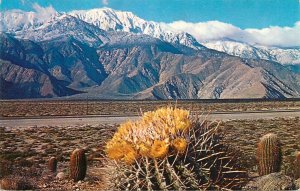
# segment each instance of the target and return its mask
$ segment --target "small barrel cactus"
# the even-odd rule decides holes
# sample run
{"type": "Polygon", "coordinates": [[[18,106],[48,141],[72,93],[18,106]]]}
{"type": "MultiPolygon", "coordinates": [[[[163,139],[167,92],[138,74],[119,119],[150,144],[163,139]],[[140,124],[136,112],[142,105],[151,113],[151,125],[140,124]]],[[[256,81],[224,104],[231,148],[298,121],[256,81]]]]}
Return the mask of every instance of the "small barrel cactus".
{"type": "Polygon", "coordinates": [[[82,149],[75,149],[72,153],[70,159],[70,175],[72,179],[76,182],[84,179],[86,175],[87,165],[87,161],[85,153],[86,152],[82,149]]]}
{"type": "Polygon", "coordinates": [[[168,107],[159,109],[157,111],[144,113],[140,121],[132,122],[128,122],[121,125],[113,137],[106,145],[106,152],[109,159],[113,159],[114,163],[107,167],[111,173],[111,189],[132,190],[178,190],[182,189],[187,190],[212,189],[240,189],[247,179],[247,173],[241,169],[236,159],[220,141],[221,137],[217,135],[218,126],[214,127],[206,125],[198,120],[193,122],[190,118],[189,111],[175,108],[168,107]]]}
{"type": "Polygon", "coordinates": [[[55,172],[57,171],[57,163],[58,163],[56,158],[55,157],[51,157],[48,162],[48,167],[49,171],[54,173],[55,172]]]}
{"type": "Polygon", "coordinates": [[[257,155],[259,174],[261,176],[280,171],[281,161],[281,148],[279,140],[277,136],[278,135],[272,134],[274,133],[270,133],[265,135],[260,139],[260,140],[258,144],[257,155]]]}
{"type": "Polygon", "coordinates": [[[300,178],[300,152],[297,152],[296,155],[294,165],[295,169],[294,167],[295,170],[294,172],[295,180],[296,180],[300,178]]]}

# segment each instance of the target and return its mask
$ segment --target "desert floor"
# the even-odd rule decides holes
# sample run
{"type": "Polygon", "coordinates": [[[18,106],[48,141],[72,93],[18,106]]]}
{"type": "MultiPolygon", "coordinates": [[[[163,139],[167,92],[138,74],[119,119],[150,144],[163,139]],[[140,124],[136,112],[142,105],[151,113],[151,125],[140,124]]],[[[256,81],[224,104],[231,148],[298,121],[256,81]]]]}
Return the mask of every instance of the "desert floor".
{"type": "Polygon", "coordinates": [[[36,188],[47,190],[93,190],[105,188],[105,166],[102,162],[105,155],[104,146],[107,140],[111,138],[119,123],[127,120],[131,115],[132,120],[137,119],[142,112],[152,110],[165,105],[173,105],[177,107],[189,109],[194,113],[203,114],[202,119],[206,118],[215,122],[211,125],[220,125],[224,137],[223,142],[240,151],[245,168],[254,176],[257,169],[255,155],[257,142],[262,135],[272,132],[278,135],[282,144],[283,158],[282,171],[287,174],[291,174],[295,152],[300,150],[300,120],[297,113],[300,109],[300,102],[291,102],[227,103],[219,103],[167,102],[115,102],[83,101],[79,102],[71,101],[66,102],[62,101],[33,102],[29,101],[23,102],[19,101],[15,102],[1,102],[0,139],[0,177],[24,177],[36,188]],[[68,179],[70,153],[77,148],[84,148],[87,154],[88,162],[88,170],[86,180],[76,183],[68,179]],[[13,123],[13,121],[41,119],[41,115],[46,119],[50,119],[55,116],[74,116],[69,121],[79,119],[75,116],[81,116],[81,123],[58,123],[59,119],[66,122],[65,117],[55,118],[56,123],[50,121],[37,125],[35,121],[31,124],[13,123]],[[59,159],[58,172],[63,172],[65,176],[59,179],[52,173],[47,170],[47,162],[52,155],[59,159]],[[99,121],[91,115],[112,115],[116,117],[122,117],[122,120],[99,121]],[[237,113],[248,112],[246,116],[256,113],[258,117],[230,119],[232,111],[237,113]],[[221,112],[229,114],[225,119],[209,117],[208,112],[212,116],[221,112]],[[267,117],[267,113],[273,113],[285,111],[283,115],[267,117]],[[91,117],[85,118],[86,113],[91,117]],[[88,119],[94,119],[91,123],[88,119]]]}

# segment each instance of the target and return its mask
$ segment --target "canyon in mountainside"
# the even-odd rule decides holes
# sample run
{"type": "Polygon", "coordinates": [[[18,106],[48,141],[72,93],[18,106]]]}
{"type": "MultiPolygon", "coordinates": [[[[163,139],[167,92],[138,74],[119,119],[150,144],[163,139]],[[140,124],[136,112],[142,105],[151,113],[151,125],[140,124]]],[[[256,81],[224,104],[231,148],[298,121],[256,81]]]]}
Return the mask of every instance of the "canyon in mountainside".
{"type": "Polygon", "coordinates": [[[1,99],[22,98],[35,98],[68,96],[68,98],[87,98],[134,99],[213,99],[236,98],[300,98],[300,50],[296,48],[285,49],[277,47],[267,47],[251,45],[227,39],[220,41],[203,42],[199,43],[193,36],[187,33],[176,33],[166,30],[157,23],[146,21],[128,12],[115,11],[111,9],[95,9],[87,11],[75,11],[68,13],[57,13],[46,20],[39,20],[33,12],[13,11],[8,11],[1,14],[0,74],[1,94],[1,99]]]}

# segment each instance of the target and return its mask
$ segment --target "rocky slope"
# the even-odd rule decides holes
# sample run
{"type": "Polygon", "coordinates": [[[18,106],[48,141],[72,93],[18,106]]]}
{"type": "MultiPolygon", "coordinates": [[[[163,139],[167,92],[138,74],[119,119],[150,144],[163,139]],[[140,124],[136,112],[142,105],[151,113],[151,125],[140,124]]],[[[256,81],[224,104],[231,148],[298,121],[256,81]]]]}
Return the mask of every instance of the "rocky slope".
{"type": "Polygon", "coordinates": [[[56,79],[54,79],[46,74],[35,69],[31,69],[24,67],[22,67],[12,63],[0,60],[1,65],[0,70],[0,76],[1,74],[0,83],[0,98],[11,98],[15,99],[24,98],[43,98],[48,97],[48,98],[60,96],[67,96],[81,92],[64,87],[63,83],[56,79]]]}
{"type": "MultiPolygon", "coordinates": [[[[284,48],[278,47],[267,47],[259,45],[251,45],[243,42],[239,42],[229,39],[218,40],[199,43],[192,35],[183,32],[181,33],[168,30],[159,23],[151,21],[147,21],[140,18],[130,12],[118,11],[108,8],[100,8],[102,9],[78,10],[67,13],[63,13],[53,12],[46,17],[42,19],[38,13],[34,12],[26,12],[18,10],[6,11],[0,14],[0,30],[4,32],[8,32],[24,38],[33,38],[37,39],[43,37],[43,34],[30,33],[43,25],[46,25],[54,21],[58,21],[63,18],[67,21],[66,17],[72,16],[78,19],[76,22],[80,22],[84,21],[106,31],[120,31],[129,32],[137,34],[146,34],[159,39],[172,43],[184,45],[196,49],[201,50],[204,45],[209,48],[227,53],[228,54],[245,58],[260,59],[264,59],[277,62],[281,64],[285,65],[293,71],[300,73],[300,51],[299,47],[284,48]]],[[[88,41],[95,40],[92,34],[87,37],[83,38],[80,38],[88,41]]],[[[47,37],[50,38],[55,37],[57,32],[63,32],[55,30],[47,37]]],[[[67,24],[62,20],[63,25],[67,24]]],[[[77,35],[77,32],[72,33],[77,35]]]]}
{"type": "Polygon", "coordinates": [[[102,17],[98,10],[92,10],[95,19],[86,12],[72,12],[73,16],[65,14],[55,14],[47,22],[43,23],[37,21],[30,25],[26,22],[19,30],[13,30],[12,24],[7,32],[0,35],[0,62],[1,98],[51,97],[72,95],[76,97],[110,98],[149,99],[172,99],[233,98],[271,98],[300,97],[300,75],[293,73],[278,63],[264,60],[236,57],[203,47],[196,41],[198,48],[188,43],[195,40],[187,34],[173,34],[184,36],[176,41],[165,38],[170,36],[159,29],[157,23],[146,22],[129,13],[123,12],[106,13],[102,17]],[[108,18],[112,20],[105,20],[99,24],[95,23],[98,18],[108,18]],[[157,39],[153,37],[156,32],[163,35],[157,39]],[[111,25],[103,25],[104,21],[111,25]],[[143,33],[153,30],[147,35],[143,33]],[[189,37],[192,41],[184,41],[189,37]]]}
{"type": "Polygon", "coordinates": [[[108,44],[99,50],[101,61],[105,67],[112,71],[118,75],[110,75],[103,82],[101,87],[94,89],[89,93],[106,92],[113,93],[117,96],[134,95],[134,98],[143,99],[186,99],[191,98],[195,99],[202,98],[259,98],[263,97],[270,98],[299,97],[299,75],[294,74],[288,75],[289,71],[279,64],[266,61],[258,61],[230,56],[226,54],[210,50],[195,51],[187,54],[174,47],[168,47],[158,42],[147,46],[119,47],[108,44]]]}
{"type": "Polygon", "coordinates": [[[21,98],[40,97],[53,97],[71,95],[82,91],[76,91],[73,89],[82,89],[82,88],[100,84],[102,80],[106,77],[103,67],[100,65],[96,65],[98,57],[97,58],[96,50],[78,41],[71,37],[67,37],[50,41],[46,41],[39,43],[27,40],[19,40],[9,35],[2,33],[0,36],[1,43],[0,50],[0,72],[2,81],[1,88],[5,89],[3,97],[6,98],[13,98],[17,97],[21,98]],[[12,89],[12,93],[9,93],[8,89],[12,89]],[[26,94],[21,92],[24,91],[29,92],[26,94]],[[17,90],[20,93],[14,94],[17,90]]]}
{"type": "MultiPolygon", "coordinates": [[[[117,31],[123,31],[127,32],[147,34],[154,37],[168,42],[181,44],[196,49],[201,49],[201,46],[196,39],[187,33],[178,33],[167,30],[158,23],[151,21],[146,21],[129,12],[116,11],[108,8],[104,8],[102,9],[98,9],[75,11],[68,13],[71,15],[81,19],[87,22],[95,25],[104,30],[117,31]]],[[[234,41],[229,39],[224,39],[224,40],[201,42],[201,44],[209,48],[227,53],[228,54],[245,58],[260,59],[264,59],[277,62],[286,65],[300,65],[300,49],[296,47],[292,48],[268,47],[257,45],[250,45],[246,43],[234,41]]]]}
{"type": "MultiPolygon", "coordinates": [[[[43,90],[38,97],[56,96],[52,86],[60,84],[69,95],[74,94],[74,90],[89,92],[85,94],[78,95],[100,98],[171,99],[204,98],[258,98],[265,97],[269,98],[300,97],[300,76],[295,74],[289,74],[289,71],[279,64],[260,60],[243,59],[208,49],[199,51],[182,46],[174,45],[146,35],[138,35],[121,32],[104,32],[105,37],[110,40],[98,48],[91,47],[67,35],[49,41],[35,42],[27,40],[20,40],[2,33],[1,39],[3,43],[1,49],[1,76],[5,81],[11,83],[10,87],[18,87],[19,79],[24,80],[25,76],[18,77],[18,73],[33,69],[36,73],[32,71],[28,81],[39,84],[38,90],[43,90]],[[51,81],[46,79],[52,79],[60,82],[53,84],[50,88],[46,88],[51,81]],[[12,74],[16,69],[12,66],[17,66],[18,72],[12,74]]],[[[5,95],[7,99],[13,95],[5,95]]],[[[21,99],[23,94],[17,94],[21,99]]],[[[34,97],[35,91],[30,96],[34,97]]],[[[25,80],[20,82],[27,84],[25,80]]]]}

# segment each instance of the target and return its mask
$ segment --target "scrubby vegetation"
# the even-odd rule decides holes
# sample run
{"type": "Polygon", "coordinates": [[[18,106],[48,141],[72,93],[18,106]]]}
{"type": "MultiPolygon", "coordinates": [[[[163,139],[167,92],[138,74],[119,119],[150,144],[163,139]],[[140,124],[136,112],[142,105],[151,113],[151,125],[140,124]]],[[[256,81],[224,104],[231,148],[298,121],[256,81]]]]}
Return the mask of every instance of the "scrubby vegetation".
{"type": "MultiPolygon", "coordinates": [[[[211,122],[200,119],[194,120],[190,112],[183,109],[164,108],[153,112],[145,112],[141,120],[124,123],[120,125],[101,125],[93,126],[89,125],[68,127],[56,126],[18,128],[0,127],[0,176],[2,188],[19,189],[66,190],[100,190],[112,188],[173,189],[185,189],[206,188],[210,189],[233,188],[240,189],[246,181],[245,170],[250,179],[259,176],[258,148],[263,149],[268,147],[257,147],[260,138],[269,133],[275,134],[280,141],[282,160],[271,159],[281,166],[281,172],[286,175],[295,178],[299,177],[299,158],[300,122],[299,118],[285,118],[250,120],[235,120],[219,122],[211,122]],[[70,161],[70,155],[77,148],[84,149],[86,156],[86,176],[79,181],[74,182],[71,176],[70,161]],[[56,171],[49,167],[49,160],[53,157],[57,158],[57,166],[56,171]],[[236,179],[230,179],[232,174],[236,179]]],[[[274,164],[266,162],[263,164],[274,164]]]]}
{"type": "Polygon", "coordinates": [[[237,103],[235,102],[201,102],[201,100],[189,101],[182,100],[174,101],[95,101],[91,100],[71,101],[65,100],[63,101],[0,101],[0,116],[5,117],[21,116],[25,117],[32,116],[61,116],[68,115],[70,116],[87,115],[141,115],[141,111],[144,112],[156,110],[156,109],[170,105],[177,105],[178,108],[186,109],[192,112],[202,113],[203,112],[208,112],[245,111],[255,111],[278,110],[291,110],[300,109],[300,101],[266,101],[244,102],[237,103]]]}

